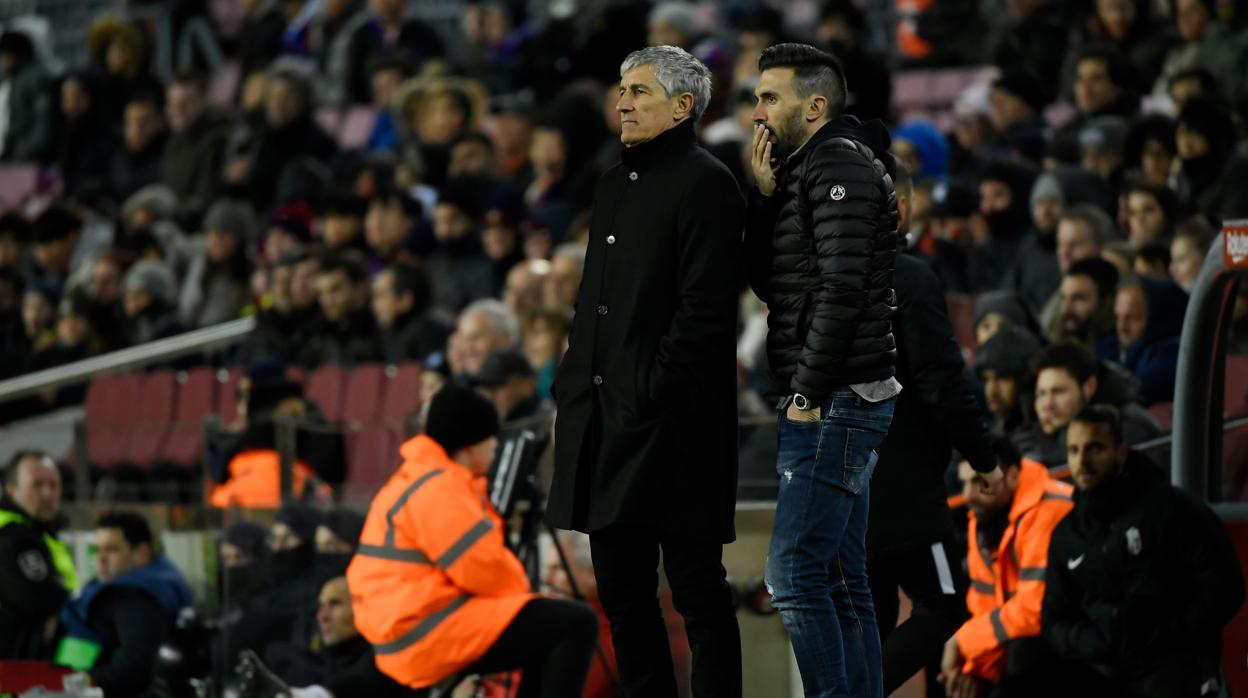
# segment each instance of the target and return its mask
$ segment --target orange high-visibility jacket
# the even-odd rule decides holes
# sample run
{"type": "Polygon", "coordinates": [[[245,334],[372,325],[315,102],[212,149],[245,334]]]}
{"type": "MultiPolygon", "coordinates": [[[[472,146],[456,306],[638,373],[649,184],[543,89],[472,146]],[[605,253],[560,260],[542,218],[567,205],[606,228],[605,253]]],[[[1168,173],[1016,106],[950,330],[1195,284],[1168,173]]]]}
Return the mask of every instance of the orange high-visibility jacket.
{"type": "MultiPolygon", "coordinates": [[[[229,478],[226,482],[211,489],[208,500],[213,507],[223,508],[231,506],[246,508],[276,508],[281,506],[280,456],[275,449],[256,449],[239,452],[229,462],[229,478]]],[[[313,471],[301,461],[296,461],[292,469],[292,492],[297,496],[304,491],[308,479],[315,477],[313,471]]],[[[326,486],[320,485],[321,494],[326,494],[330,492],[326,486]]]]}
{"type": "Polygon", "coordinates": [[[503,523],[486,496],[484,479],[474,477],[469,469],[451,460],[441,446],[423,434],[405,442],[399,450],[405,462],[373,499],[360,540],[360,546],[347,571],[357,629],[374,647],[377,666],[388,676],[412,688],[425,688],[465,669],[489,649],[524,606],[535,596],[520,561],[506,548],[503,523]]]}
{"type": "Polygon", "coordinates": [[[968,537],[968,564],[970,576],[967,604],[972,617],[955,634],[965,660],[963,672],[993,682],[999,681],[1005,670],[1005,643],[1014,639],[1041,635],[1041,613],[1049,544],[1053,530],[1073,507],[1071,485],[1052,479],[1044,465],[1023,458],[1017,488],[1008,516],[1008,524],[996,550],[979,548],[977,522],[973,513],[969,516],[968,537]]]}

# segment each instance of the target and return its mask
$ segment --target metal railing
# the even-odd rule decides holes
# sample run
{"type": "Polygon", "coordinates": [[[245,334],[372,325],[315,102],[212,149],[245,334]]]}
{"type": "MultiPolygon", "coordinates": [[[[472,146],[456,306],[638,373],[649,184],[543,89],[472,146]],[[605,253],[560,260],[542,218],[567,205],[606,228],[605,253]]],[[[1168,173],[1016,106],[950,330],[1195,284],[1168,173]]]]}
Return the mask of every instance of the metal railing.
{"type": "Polygon", "coordinates": [[[144,367],[202,353],[215,348],[233,344],[245,337],[254,329],[256,322],[254,316],[224,323],[136,346],[107,353],[61,366],[35,372],[0,381],[0,404],[39,393],[45,390],[85,383],[98,374],[144,367]]]}

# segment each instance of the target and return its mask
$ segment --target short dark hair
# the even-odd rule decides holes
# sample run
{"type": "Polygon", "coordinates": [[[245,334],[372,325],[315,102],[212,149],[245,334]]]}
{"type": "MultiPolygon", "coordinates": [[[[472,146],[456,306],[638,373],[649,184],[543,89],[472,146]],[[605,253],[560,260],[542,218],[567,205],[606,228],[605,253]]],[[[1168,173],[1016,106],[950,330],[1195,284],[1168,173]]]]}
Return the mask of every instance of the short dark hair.
{"type": "Polygon", "coordinates": [[[190,87],[200,93],[206,93],[208,89],[208,81],[205,75],[199,71],[189,70],[178,70],[172,77],[170,84],[175,84],[190,87]]]}
{"type": "Polygon", "coordinates": [[[828,101],[828,113],[831,118],[839,118],[844,111],[847,98],[847,86],[843,68],[835,56],[807,44],[795,43],[783,43],[768,47],[760,55],[758,66],[760,72],[776,68],[792,68],[794,72],[794,83],[798,97],[805,98],[817,94],[824,96],[828,101]]]}
{"type": "Polygon", "coordinates": [[[58,204],[53,204],[35,219],[32,226],[33,238],[36,245],[63,240],[80,231],[82,226],[82,220],[66,206],[58,204]]]}
{"type": "Polygon", "coordinates": [[[11,235],[19,241],[24,243],[30,240],[32,227],[29,221],[17,212],[13,211],[8,211],[0,215],[0,238],[6,237],[11,235]]]}
{"type": "Polygon", "coordinates": [[[1076,70],[1079,63],[1088,60],[1098,60],[1104,64],[1110,80],[1114,85],[1130,93],[1136,90],[1136,77],[1130,63],[1119,49],[1112,44],[1100,43],[1094,43],[1085,47],[1079,52],[1075,65],[1076,70]]]}
{"type": "Polygon", "coordinates": [[[1176,226],[1174,239],[1185,238],[1203,255],[1207,254],[1209,249],[1218,235],[1218,231],[1202,216],[1196,215],[1183,221],[1176,226]]]}
{"type": "Polygon", "coordinates": [[[111,512],[103,515],[97,520],[97,528],[108,528],[120,530],[128,544],[133,548],[145,543],[154,548],[152,531],[146,519],[141,515],[131,512],[111,512]]]}
{"type": "Polygon", "coordinates": [[[1124,436],[1121,417],[1119,410],[1111,405],[1101,404],[1091,404],[1086,406],[1073,418],[1072,423],[1077,422],[1094,425],[1101,424],[1109,427],[1115,445],[1124,443],[1124,436]]]}
{"type": "Polygon", "coordinates": [[[387,185],[382,187],[373,195],[370,204],[375,203],[387,207],[398,205],[409,218],[418,219],[423,215],[423,207],[419,200],[399,187],[387,185]]]}
{"type": "Polygon", "coordinates": [[[319,269],[316,275],[324,275],[342,272],[352,284],[363,282],[367,277],[367,273],[363,265],[354,256],[344,253],[332,252],[324,254],[320,257],[319,269]]]}
{"type": "Polygon", "coordinates": [[[4,468],[1,480],[4,485],[16,485],[20,463],[27,458],[51,459],[48,453],[38,449],[22,449],[13,454],[4,468]]]}
{"type": "Polygon", "coordinates": [[[1161,242],[1154,242],[1142,246],[1137,252],[1137,260],[1142,260],[1150,265],[1159,265],[1163,268],[1168,268],[1172,260],[1169,248],[1167,245],[1161,242]]]}
{"type": "Polygon", "coordinates": [[[452,148],[465,143],[478,143],[484,146],[493,153],[495,149],[494,143],[488,135],[480,131],[467,131],[458,137],[453,143],[452,148]]]}
{"type": "Polygon", "coordinates": [[[1022,455],[1019,450],[1008,437],[998,434],[994,434],[990,436],[990,446],[996,461],[1003,471],[1012,467],[1016,468],[1021,467],[1022,455]]]}
{"type": "Polygon", "coordinates": [[[1167,226],[1173,227],[1181,211],[1181,205],[1177,196],[1170,187],[1159,187],[1148,183],[1139,178],[1132,178],[1128,181],[1128,185],[1123,193],[1129,195],[1133,193],[1142,193],[1153,197],[1161,208],[1166,217],[1167,226]]]}
{"type": "Polygon", "coordinates": [[[136,105],[148,105],[159,115],[163,118],[164,96],[161,92],[155,89],[138,89],[126,97],[125,106],[136,105]]]}
{"type": "Polygon", "coordinates": [[[1201,96],[1219,103],[1225,101],[1218,81],[1211,71],[1202,67],[1192,67],[1180,71],[1171,76],[1167,83],[1167,93],[1176,83],[1187,80],[1196,80],[1201,88],[1201,96]]]}
{"type": "Polygon", "coordinates": [[[411,293],[413,297],[413,311],[419,314],[427,310],[432,300],[432,288],[430,279],[424,268],[414,263],[404,261],[390,265],[383,270],[392,274],[395,296],[401,296],[406,293],[411,293]]]}
{"type": "Polygon", "coordinates": [[[1055,368],[1066,370],[1081,385],[1090,379],[1097,376],[1099,372],[1099,363],[1094,354],[1087,348],[1072,341],[1065,341],[1050,345],[1042,349],[1032,358],[1032,374],[1038,376],[1044,369],[1055,368]]]}
{"type": "Polygon", "coordinates": [[[1063,276],[1085,276],[1091,279],[1097,288],[1099,298],[1102,302],[1106,299],[1112,297],[1119,282],[1119,273],[1117,268],[1111,263],[1099,257],[1090,257],[1071,264],[1063,276]]]}

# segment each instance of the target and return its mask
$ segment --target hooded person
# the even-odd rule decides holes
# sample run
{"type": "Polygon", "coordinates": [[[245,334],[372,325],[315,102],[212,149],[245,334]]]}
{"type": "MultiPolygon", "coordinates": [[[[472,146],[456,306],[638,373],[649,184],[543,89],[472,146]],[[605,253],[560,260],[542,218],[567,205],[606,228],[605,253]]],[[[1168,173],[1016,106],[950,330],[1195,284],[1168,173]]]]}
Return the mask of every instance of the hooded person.
{"type": "Polygon", "coordinates": [[[1182,324],[1189,296],[1176,284],[1168,279],[1143,276],[1128,280],[1118,287],[1114,305],[1116,330],[1096,345],[1097,358],[1116,362],[1133,373],[1141,385],[1141,401],[1144,406],[1173,401],[1182,324]]]}
{"type": "Polygon", "coordinates": [[[926,122],[913,122],[894,128],[892,135],[893,150],[912,172],[915,180],[920,182],[945,176],[948,171],[950,147],[947,137],[931,124],[926,122]]]}
{"type": "Polygon", "coordinates": [[[224,607],[240,607],[247,604],[251,598],[269,587],[269,550],[267,545],[268,529],[256,522],[242,521],[226,528],[218,548],[221,582],[222,603],[224,607]]]}
{"type": "Polygon", "coordinates": [[[1248,158],[1235,155],[1235,130],[1230,114],[1216,102],[1202,97],[1192,97],[1179,114],[1176,143],[1181,166],[1175,181],[1175,190],[1187,203],[1189,212],[1202,214],[1216,223],[1225,217],[1241,215],[1248,212],[1246,183],[1248,175],[1248,158]]]}
{"type": "Polygon", "coordinates": [[[314,534],[315,540],[316,557],[314,576],[320,585],[335,577],[344,575],[349,564],[358,547],[365,520],[361,514],[347,509],[335,509],[325,513],[314,534]]]}
{"type": "Polygon", "coordinates": [[[1007,325],[1030,330],[1034,322],[1020,298],[1011,290],[983,292],[977,296],[974,306],[972,320],[976,335],[976,343],[981,347],[994,335],[1007,325]]]}
{"type": "Polygon", "coordinates": [[[978,185],[980,194],[979,210],[987,225],[989,234],[987,241],[977,247],[972,254],[975,276],[974,283],[979,288],[998,288],[1011,263],[1018,259],[1018,251],[1031,232],[1029,199],[1037,174],[1032,168],[1012,161],[999,160],[987,164],[980,172],[978,185]]]}
{"type": "Polygon", "coordinates": [[[992,432],[1009,436],[1031,422],[1032,390],[1034,379],[1030,366],[1030,359],[1040,348],[1040,341],[1022,326],[1006,325],[983,343],[975,354],[974,369],[982,384],[985,405],[992,421],[992,432]]]}

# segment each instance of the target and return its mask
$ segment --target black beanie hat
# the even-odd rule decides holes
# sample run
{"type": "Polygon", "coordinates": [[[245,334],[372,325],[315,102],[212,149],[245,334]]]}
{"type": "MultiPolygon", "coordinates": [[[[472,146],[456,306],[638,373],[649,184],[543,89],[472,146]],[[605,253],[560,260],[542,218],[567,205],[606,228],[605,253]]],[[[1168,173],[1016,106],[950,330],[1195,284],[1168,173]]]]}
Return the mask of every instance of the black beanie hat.
{"type": "Polygon", "coordinates": [[[490,402],[474,391],[448,383],[438,390],[431,402],[426,423],[426,435],[443,447],[448,455],[486,440],[498,433],[500,426],[498,413],[490,402]]]}
{"type": "Polygon", "coordinates": [[[352,546],[357,546],[365,523],[365,518],[357,512],[345,509],[337,509],[326,513],[322,525],[329,529],[336,537],[352,546]]]}
{"type": "Polygon", "coordinates": [[[311,545],[314,540],[316,528],[322,523],[322,515],[320,511],[310,506],[298,503],[290,503],[281,507],[275,518],[275,523],[284,523],[301,539],[302,544],[311,545]]]}

